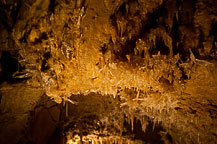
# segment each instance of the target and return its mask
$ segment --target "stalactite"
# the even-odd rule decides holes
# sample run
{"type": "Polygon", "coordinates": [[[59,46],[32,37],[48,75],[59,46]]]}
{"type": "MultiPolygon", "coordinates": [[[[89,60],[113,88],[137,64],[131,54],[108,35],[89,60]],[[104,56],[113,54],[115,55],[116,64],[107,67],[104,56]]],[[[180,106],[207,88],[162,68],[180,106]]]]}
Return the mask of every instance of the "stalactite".
{"type": "Polygon", "coordinates": [[[133,133],[134,127],[134,114],[132,114],[130,115],[131,123],[131,129],[133,133]]]}

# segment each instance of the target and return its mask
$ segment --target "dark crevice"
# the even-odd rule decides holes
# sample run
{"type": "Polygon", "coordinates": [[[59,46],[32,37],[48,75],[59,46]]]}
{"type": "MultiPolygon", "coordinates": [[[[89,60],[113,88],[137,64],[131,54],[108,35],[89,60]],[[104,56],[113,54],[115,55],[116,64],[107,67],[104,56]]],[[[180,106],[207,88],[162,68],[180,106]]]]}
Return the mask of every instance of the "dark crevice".
{"type": "Polygon", "coordinates": [[[178,35],[179,37],[178,26],[179,26],[178,23],[177,19],[174,15],[173,22],[173,24],[172,28],[171,35],[173,39],[172,46],[173,44],[173,54],[175,55],[179,53],[180,51],[177,45],[177,43],[179,40],[178,35]]]}
{"type": "Polygon", "coordinates": [[[216,109],[217,109],[217,105],[210,104],[210,106],[211,106],[216,109]]]}
{"type": "Polygon", "coordinates": [[[105,54],[108,49],[108,47],[105,43],[104,45],[100,47],[101,48],[100,51],[101,52],[103,53],[101,54],[105,54]]]}
{"type": "Polygon", "coordinates": [[[212,58],[217,59],[217,48],[215,43],[217,43],[217,37],[215,37],[213,41],[212,48],[210,51],[212,58]]]}
{"type": "Polygon", "coordinates": [[[145,56],[145,52],[146,51],[142,50],[141,57],[144,58],[145,56]]]}
{"type": "Polygon", "coordinates": [[[156,128],[152,128],[154,127],[154,123],[151,121],[149,121],[148,126],[147,124],[146,130],[147,131],[143,132],[141,122],[138,120],[134,119],[134,131],[133,129],[134,139],[136,139],[141,140],[147,143],[152,143],[161,144],[165,143],[161,140],[161,135],[159,134],[161,131],[165,131],[161,125],[160,124],[156,124],[155,127],[156,128]]]}
{"type": "Polygon", "coordinates": [[[147,16],[147,20],[142,22],[144,23],[143,24],[140,35],[142,36],[144,35],[152,29],[156,29],[158,25],[158,22],[159,18],[163,16],[168,14],[168,12],[165,6],[165,1],[163,4],[152,13],[148,13],[147,16]]]}
{"type": "Polygon", "coordinates": [[[50,0],[49,9],[50,12],[53,13],[55,12],[55,8],[57,5],[57,4],[56,0],[50,0]]]}
{"type": "Polygon", "coordinates": [[[52,55],[48,52],[46,53],[45,53],[43,57],[44,57],[44,58],[41,65],[41,71],[43,71],[43,72],[49,69],[50,68],[47,62],[47,61],[51,56],[52,55]]]}
{"type": "Polygon", "coordinates": [[[159,51],[160,53],[160,54],[164,55],[168,55],[170,51],[169,49],[165,44],[163,40],[164,39],[158,38],[157,37],[155,47],[153,46],[150,50],[149,48],[149,53],[152,55],[157,55],[158,53],[159,51]]]}
{"type": "Polygon", "coordinates": [[[118,55],[120,60],[122,60],[126,61],[127,60],[126,55],[133,54],[134,53],[134,49],[136,45],[136,41],[137,39],[136,38],[132,38],[131,40],[128,39],[125,44],[126,45],[121,46],[121,50],[120,53],[116,53],[116,55],[118,55]]]}
{"type": "Polygon", "coordinates": [[[35,38],[34,43],[33,41],[34,46],[35,44],[42,43],[43,40],[48,40],[48,37],[46,33],[44,32],[40,34],[39,37],[40,38],[35,38]]]}
{"type": "Polygon", "coordinates": [[[196,114],[197,111],[193,109],[190,107],[189,108],[191,112],[189,113],[196,114]]]}
{"type": "Polygon", "coordinates": [[[27,43],[27,41],[24,33],[24,36],[21,38],[19,40],[20,43],[27,43]]]}
{"type": "MultiPolygon", "coordinates": [[[[191,49],[193,54],[194,55],[196,59],[200,59],[201,56],[200,55],[198,49],[191,49]]],[[[190,52],[189,51],[189,53],[190,53],[190,52]]]]}
{"type": "Polygon", "coordinates": [[[179,8],[180,4],[181,6],[182,1],[183,0],[176,0],[176,7],[179,8]]]}
{"type": "Polygon", "coordinates": [[[1,22],[4,26],[7,31],[10,32],[12,31],[12,27],[8,24],[8,16],[7,15],[4,11],[0,9],[0,14],[1,12],[0,16],[0,20],[1,22]]]}
{"type": "Polygon", "coordinates": [[[180,36],[182,35],[179,29],[179,25],[181,24],[179,24],[177,19],[175,15],[173,19],[173,24],[172,29],[170,34],[173,40],[172,42],[173,50],[173,55],[175,55],[179,54],[182,61],[182,62],[186,62],[188,59],[190,55],[190,53],[188,49],[185,49],[185,45],[183,40],[182,40],[180,36]]]}
{"type": "Polygon", "coordinates": [[[125,2],[119,7],[118,12],[121,12],[123,15],[126,14],[126,3],[125,2]]]}
{"type": "Polygon", "coordinates": [[[42,40],[39,38],[35,38],[34,42],[33,43],[34,45],[40,43],[42,43],[42,40]]]}
{"type": "Polygon", "coordinates": [[[193,0],[193,12],[197,11],[196,10],[196,6],[197,0],[193,0]]]}
{"type": "Polygon", "coordinates": [[[188,80],[186,79],[190,79],[186,74],[184,71],[184,70],[181,66],[180,69],[182,73],[181,79],[188,80]]]}
{"type": "MultiPolygon", "coordinates": [[[[2,96],[0,93],[0,103],[1,105],[2,96]]],[[[1,113],[1,112],[0,111],[0,113],[1,113]]]]}
{"type": "Polygon", "coordinates": [[[18,17],[19,11],[22,5],[22,1],[20,0],[19,0],[15,3],[17,3],[16,7],[13,8],[11,14],[11,15],[13,22],[12,26],[13,28],[16,23],[18,17]]]}
{"type": "Polygon", "coordinates": [[[217,37],[217,22],[213,24],[210,30],[209,34],[210,36],[214,36],[217,37]]]}
{"type": "Polygon", "coordinates": [[[46,40],[48,39],[48,37],[46,33],[44,31],[40,36],[41,39],[46,40]]]}
{"type": "Polygon", "coordinates": [[[18,63],[17,59],[8,52],[7,51],[3,51],[2,53],[1,62],[2,75],[2,79],[8,81],[12,81],[15,79],[11,76],[17,71],[18,71],[18,67],[19,63],[18,63]]]}

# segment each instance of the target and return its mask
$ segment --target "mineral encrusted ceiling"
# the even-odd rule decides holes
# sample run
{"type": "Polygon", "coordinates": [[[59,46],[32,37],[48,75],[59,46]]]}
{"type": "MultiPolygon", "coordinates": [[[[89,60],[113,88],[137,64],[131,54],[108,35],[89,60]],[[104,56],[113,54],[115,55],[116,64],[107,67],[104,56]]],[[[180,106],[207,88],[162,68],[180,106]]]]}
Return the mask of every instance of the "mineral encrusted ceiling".
{"type": "MultiPolygon", "coordinates": [[[[16,117],[13,122],[22,123],[19,128],[20,132],[25,127],[36,129],[34,125],[40,117],[30,124],[26,125],[32,111],[37,115],[37,108],[41,106],[51,113],[52,108],[58,106],[57,114],[52,117],[65,135],[70,143],[76,140],[80,142],[82,136],[84,141],[98,142],[149,143],[216,143],[217,131],[217,11],[217,1],[213,0],[26,0],[0,0],[0,12],[1,79],[1,99],[0,112],[2,116],[0,120],[3,129],[8,123],[8,119],[16,117]],[[60,105],[54,104],[48,106],[41,103],[46,95],[60,105]],[[149,126],[157,127],[154,134],[149,126]]],[[[47,143],[48,139],[38,135],[29,137],[25,134],[19,134],[19,140],[23,143],[29,140],[38,143],[47,143]],[[37,140],[37,136],[42,139],[37,140]]],[[[6,126],[6,133],[2,129],[1,134],[10,134],[11,126],[6,126]]],[[[7,138],[1,141],[6,142],[7,138]]]]}

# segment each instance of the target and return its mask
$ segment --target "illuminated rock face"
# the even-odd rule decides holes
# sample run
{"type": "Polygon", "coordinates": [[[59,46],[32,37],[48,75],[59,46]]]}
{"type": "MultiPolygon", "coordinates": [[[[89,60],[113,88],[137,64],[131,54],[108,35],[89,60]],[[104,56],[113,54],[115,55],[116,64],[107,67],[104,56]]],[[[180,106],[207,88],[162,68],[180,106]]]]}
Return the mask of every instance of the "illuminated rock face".
{"type": "MultiPolygon", "coordinates": [[[[132,130],[139,127],[134,120],[139,121],[141,130],[145,132],[150,123],[161,125],[161,139],[166,143],[215,143],[217,134],[216,130],[217,122],[217,73],[216,61],[217,55],[217,17],[216,2],[212,0],[192,0],[188,1],[170,0],[166,1],[160,0],[119,0],[115,1],[109,0],[63,0],[5,1],[0,2],[2,11],[1,18],[1,42],[2,52],[1,56],[2,64],[1,74],[5,81],[11,81],[21,79],[25,86],[31,87],[28,92],[38,88],[57,103],[66,103],[66,110],[61,109],[68,118],[65,119],[63,128],[67,128],[68,138],[70,142],[73,133],[86,136],[85,138],[91,141],[121,141],[120,135],[123,135],[123,143],[130,142],[152,142],[147,139],[136,139],[136,130],[132,130]],[[90,124],[85,128],[85,121],[90,115],[90,124]],[[82,110],[91,114],[86,115],[82,110]],[[85,130],[85,135],[80,131],[85,130]],[[13,65],[11,69],[7,65],[13,65]],[[104,109],[98,112],[98,108],[104,109]],[[96,125],[99,129],[93,129],[96,125]],[[76,120],[78,115],[80,121],[76,120]],[[98,104],[102,107],[94,106],[98,104]],[[131,128],[126,128],[128,124],[131,128]]],[[[8,91],[7,84],[3,83],[1,91],[8,91]]],[[[7,103],[7,95],[11,94],[6,92],[3,96],[3,102],[7,103]]],[[[15,84],[13,88],[18,91],[19,87],[15,84]]],[[[40,95],[34,101],[38,102],[40,95]]]]}

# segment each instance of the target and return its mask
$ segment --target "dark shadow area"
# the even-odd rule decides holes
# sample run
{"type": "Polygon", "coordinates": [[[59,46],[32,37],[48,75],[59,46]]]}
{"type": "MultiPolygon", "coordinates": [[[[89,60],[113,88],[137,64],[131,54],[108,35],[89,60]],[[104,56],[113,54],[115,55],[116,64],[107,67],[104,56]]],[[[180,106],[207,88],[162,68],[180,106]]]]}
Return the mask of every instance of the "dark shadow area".
{"type": "MultiPolygon", "coordinates": [[[[130,15],[132,14],[126,12],[126,3],[123,3],[115,13],[110,17],[112,21],[112,23],[116,28],[117,34],[118,32],[118,26],[117,21],[119,20],[119,16],[120,14],[122,18],[123,17],[128,21],[126,25],[126,29],[123,33],[123,37],[127,38],[126,39],[126,42],[120,44],[121,49],[117,52],[118,51],[113,51],[113,52],[116,57],[116,59],[118,59],[122,61],[127,61],[126,55],[134,55],[134,49],[136,45],[136,41],[145,37],[150,31],[150,30],[155,29],[158,27],[158,22],[160,18],[168,14],[167,10],[165,7],[165,3],[166,5],[165,1],[159,8],[155,9],[152,13],[148,13],[146,19],[143,19],[141,15],[142,11],[137,11],[134,15],[130,15]],[[130,31],[127,30],[127,27],[131,25],[133,22],[133,25],[137,25],[137,21],[131,20],[127,18],[130,17],[135,17],[133,16],[137,16],[141,18],[142,20],[141,27],[136,29],[140,29],[137,31],[139,32],[132,35],[132,38],[129,38],[128,34],[130,33],[134,33],[134,29],[133,29],[130,31]]],[[[165,46],[164,42],[159,39],[156,48],[153,48],[153,51],[151,50],[154,54],[158,52],[155,51],[159,51],[162,53],[160,54],[165,54],[165,55],[169,53],[169,48],[165,46]]],[[[143,55],[140,56],[143,58],[143,55]]]]}
{"type": "Polygon", "coordinates": [[[156,144],[164,144],[164,143],[161,139],[161,135],[159,133],[160,131],[164,131],[163,127],[159,124],[155,124],[155,127],[153,121],[149,121],[149,123],[148,124],[145,132],[142,131],[142,126],[140,121],[135,119],[134,122],[134,130],[133,132],[135,137],[133,138],[138,139],[140,139],[145,142],[147,143],[156,144]]]}
{"type": "Polygon", "coordinates": [[[158,53],[159,51],[160,53],[160,54],[164,55],[168,55],[170,51],[169,49],[165,44],[163,40],[164,39],[158,38],[157,37],[155,46],[153,46],[150,50],[149,48],[149,53],[152,55],[157,55],[158,53]]]}
{"type": "Polygon", "coordinates": [[[19,64],[16,58],[13,57],[9,52],[5,51],[2,52],[1,62],[2,76],[1,81],[12,81],[15,79],[11,76],[17,71],[18,71],[18,64],[19,64]]]}
{"type": "Polygon", "coordinates": [[[146,142],[144,143],[157,144],[164,144],[164,143],[161,139],[161,135],[159,134],[161,131],[165,131],[161,125],[160,124],[156,124],[154,127],[153,121],[149,120],[148,123],[147,128],[146,126],[146,130],[145,133],[142,129],[142,126],[140,121],[135,118],[134,119],[134,127],[132,132],[131,124],[128,124],[125,120],[124,125],[127,130],[127,131],[123,133],[123,136],[128,136],[132,135],[132,138],[135,140],[140,140],[146,142]]]}

